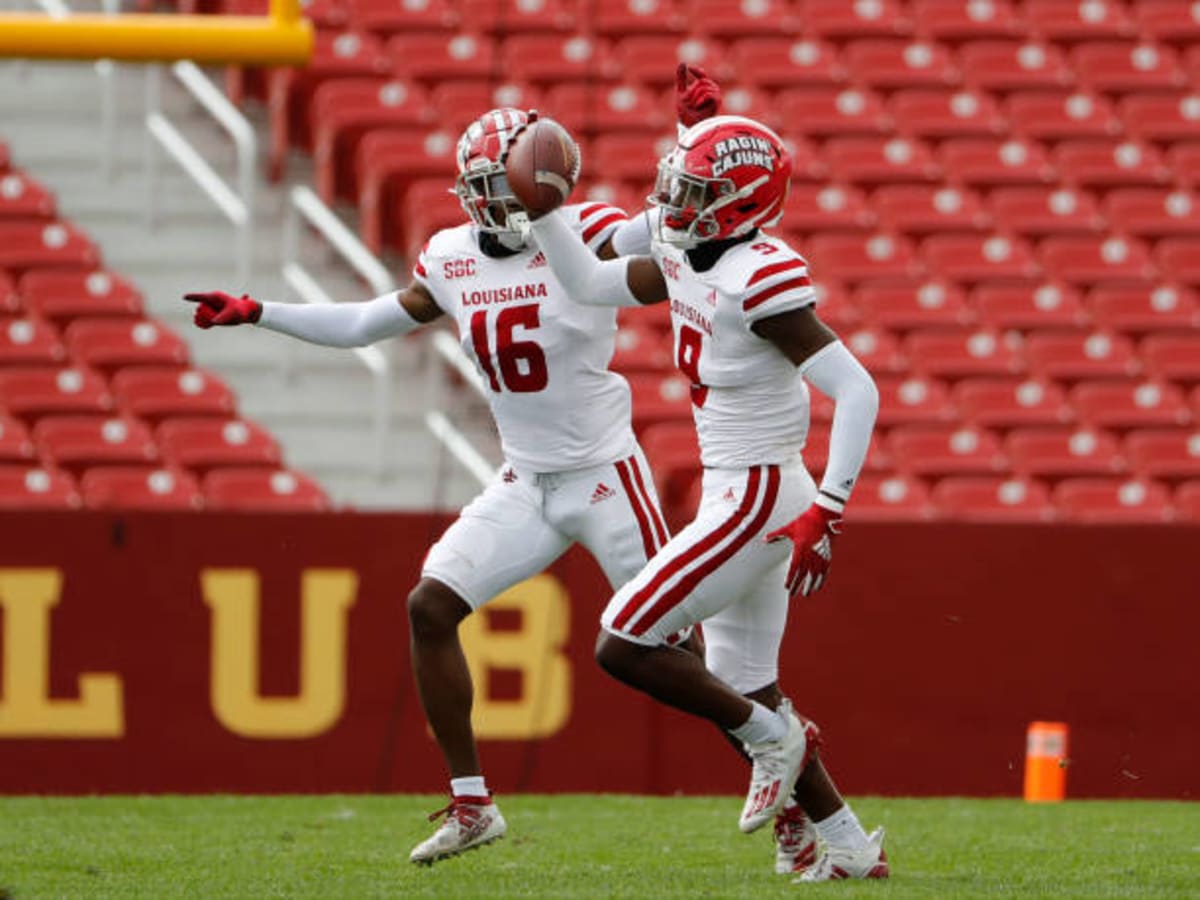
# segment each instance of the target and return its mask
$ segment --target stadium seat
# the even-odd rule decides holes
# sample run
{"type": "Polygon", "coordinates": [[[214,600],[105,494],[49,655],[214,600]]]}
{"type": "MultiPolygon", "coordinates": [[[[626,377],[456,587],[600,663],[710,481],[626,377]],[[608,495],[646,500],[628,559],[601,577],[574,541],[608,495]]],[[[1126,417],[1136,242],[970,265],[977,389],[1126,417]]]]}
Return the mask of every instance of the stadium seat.
{"type": "Polygon", "coordinates": [[[922,256],[929,270],[939,277],[966,284],[992,280],[1009,280],[1032,279],[1040,273],[1029,242],[1019,238],[995,234],[939,234],[926,238],[922,243],[922,256]]]}
{"type": "Polygon", "coordinates": [[[0,269],[5,269],[13,278],[18,278],[28,270],[40,268],[55,269],[95,269],[100,263],[100,252],[85,234],[70,224],[62,221],[46,222],[20,220],[16,221],[0,221],[0,269]]]}
{"type": "Polygon", "coordinates": [[[1022,90],[1060,90],[1071,85],[1074,77],[1065,55],[1058,46],[1030,41],[984,40],[965,44],[958,52],[959,63],[967,83],[980,90],[999,92],[1022,90]]]}
{"type": "Polygon", "coordinates": [[[892,97],[888,108],[899,129],[906,134],[935,139],[995,136],[1004,132],[1007,125],[994,99],[990,94],[966,90],[953,90],[914,88],[897,91],[892,97]]]}
{"type": "Polygon", "coordinates": [[[949,42],[1015,37],[1023,33],[1023,26],[1013,0],[988,0],[969,2],[947,2],[943,0],[913,0],[910,5],[917,33],[926,34],[940,41],[949,42]]]}
{"type": "Polygon", "coordinates": [[[859,312],[851,302],[848,289],[839,282],[829,279],[822,279],[813,285],[818,298],[816,309],[823,323],[840,334],[849,332],[861,324],[859,312]]]}
{"type": "Polygon", "coordinates": [[[37,366],[0,368],[0,402],[8,413],[27,422],[44,415],[63,414],[107,414],[113,409],[113,398],[103,377],[92,369],[74,367],[57,369],[37,366]]]}
{"type": "Polygon", "coordinates": [[[1082,422],[1098,427],[1120,429],[1160,426],[1182,426],[1188,423],[1191,417],[1183,392],[1178,386],[1168,383],[1105,380],[1098,382],[1085,382],[1075,385],[1070,392],[1070,401],[1082,422]]]}
{"type": "Polygon", "coordinates": [[[354,199],[357,195],[356,175],[353,163],[357,147],[366,132],[379,128],[420,128],[429,118],[429,101],[424,91],[405,82],[358,79],[341,79],[327,82],[318,87],[313,96],[311,118],[313,134],[313,158],[317,191],[326,204],[341,199],[354,199]]]}
{"type": "Polygon", "coordinates": [[[77,476],[86,468],[99,465],[119,464],[144,464],[158,460],[158,450],[150,429],[141,421],[127,417],[72,416],[47,416],[40,419],[33,429],[33,440],[43,459],[77,476]]]}
{"type": "Polygon", "coordinates": [[[685,377],[676,372],[660,373],[635,373],[626,376],[631,388],[634,428],[639,434],[647,425],[674,420],[692,422],[691,386],[685,377]]]}
{"type": "Polygon", "coordinates": [[[1187,191],[1162,188],[1124,188],[1110,191],[1105,198],[1105,212],[1110,222],[1118,223],[1122,231],[1133,235],[1152,238],[1175,235],[1192,235],[1200,233],[1200,196],[1187,191]]]}
{"type": "Polygon", "coordinates": [[[350,17],[356,27],[383,34],[404,33],[437,32],[459,25],[461,21],[457,11],[458,3],[453,0],[418,0],[398,3],[394,0],[350,0],[350,17]]]}
{"type": "Polygon", "coordinates": [[[485,112],[498,107],[511,107],[519,109],[545,109],[542,91],[532,86],[512,81],[497,81],[490,79],[481,81],[445,81],[431,87],[428,96],[439,131],[434,133],[448,133],[455,143],[462,131],[485,112]]]}
{"type": "Polygon", "coordinates": [[[1015,471],[1021,475],[1058,478],[1080,475],[1105,475],[1123,472],[1125,464],[1117,439],[1110,433],[1086,428],[1074,429],[1018,428],[1009,432],[1005,440],[1005,448],[1015,471]]]}
{"type": "Polygon", "coordinates": [[[688,21],[681,7],[680,0],[607,0],[591,7],[590,20],[591,27],[599,34],[612,37],[621,37],[629,35],[648,35],[681,34],[687,27],[688,21]]]}
{"type": "Polygon", "coordinates": [[[14,314],[20,312],[23,306],[14,281],[4,270],[0,269],[0,314],[14,314]]]}
{"type": "Polygon", "coordinates": [[[755,0],[751,2],[731,3],[727,0],[684,0],[684,8],[689,25],[694,32],[721,40],[787,34],[799,30],[800,22],[793,14],[791,0],[755,0]]]}
{"type": "Polygon", "coordinates": [[[812,262],[814,272],[818,278],[835,278],[847,284],[873,279],[917,277],[922,274],[920,263],[915,254],[912,243],[907,238],[885,234],[831,234],[815,234],[808,242],[806,254],[812,262]]]}
{"type": "Polygon", "coordinates": [[[198,510],[203,505],[198,483],[192,475],[183,471],[140,465],[121,466],[116,465],[91,468],[84,473],[80,481],[84,505],[92,509],[123,510],[198,510]]]}
{"type": "Polygon", "coordinates": [[[852,501],[847,510],[847,516],[852,522],[865,521],[907,521],[933,518],[934,512],[930,502],[929,492],[924,482],[919,479],[901,475],[864,475],[857,481],[852,501]]]}
{"type": "Polygon", "coordinates": [[[576,5],[569,0],[523,0],[516,2],[509,0],[460,0],[460,15],[462,28],[495,37],[501,37],[508,34],[552,31],[561,32],[574,30],[578,25],[576,5]]]}
{"type": "Polygon", "coordinates": [[[1168,489],[1160,483],[1141,480],[1124,480],[1112,478],[1070,478],[1059,483],[1053,488],[1052,499],[1061,521],[1085,523],[1145,523],[1170,521],[1173,517],[1173,510],[1168,489]]]}
{"type": "Polygon", "coordinates": [[[359,144],[356,159],[360,237],[373,253],[379,254],[385,246],[403,246],[400,238],[406,223],[399,221],[402,200],[410,186],[418,181],[439,184],[444,192],[452,192],[456,173],[455,152],[457,137],[445,131],[400,130],[384,129],[366,133],[359,144]]]}
{"type": "Polygon", "coordinates": [[[675,135],[665,132],[656,136],[641,134],[622,134],[600,135],[592,142],[590,158],[584,165],[603,174],[605,178],[621,181],[640,186],[648,195],[653,187],[658,160],[675,145],[675,135]]]}
{"type": "Polygon", "coordinates": [[[991,221],[979,195],[972,190],[942,185],[891,185],[878,188],[873,194],[872,205],[878,212],[880,223],[884,229],[918,236],[934,232],[979,231],[987,229],[991,221]]]}
{"type": "Polygon", "coordinates": [[[11,155],[8,146],[5,142],[0,141],[0,172],[5,172],[9,170],[11,163],[11,155]]]}
{"type": "Polygon", "coordinates": [[[1186,482],[1179,486],[1174,495],[1174,501],[1177,518],[1184,521],[1200,523],[1200,480],[1186,482]]]}
{"type": "Polygon", "coordinates": [[[624,373],[635,372],[670,373],[674,367],[672,340],[656,327],[634,321],[622,321],[619,326],[615,340],[615,350],[610,365],[615,370],[624,373]]]}
{"type": "Polygon", "coordinates": [[[56,214],[56,204],[54,194],[39,182],[22,171],[11,169],[0,174],[0,219],[43,220],[53,219],[56,214]]]}
{"type": "Polygon", "coordinates": [[[1092,90],[1103,92],[1121,92],[1145,90],[1179,90],[1186,86],[1187,78],[1180,65],[1177,53],[1171,47],[1144,43],[1134,45],[1124,42],[1097,41],[1082,44],[1074,48],[1071,54],[1072,64],[1082,84],[1092,90]]]}
{"type": "MultiPolygon", "coordinates": [[[[933,280],[867,282],[858,287],[854,295],[855,304],[866,322],[879,327],[895,330],[945,328],[960,330],[971,322],[972,317],[961,289],[952,284],[933,280]]],[[[818,306],[823,317],[824,311],[818,306]]]]}
{"type": "Polygon", "coordinates": [[[836,47],[828,43],[807,38],[797,39],[779,37],[746,38],[733,42],[729,59],[739,83],[772,90],[801,87],[822,88],[837,88],[847,80],[846,71],[836,47]]]}
{"type": "Polygon", "coordinates": [[[920,40],[868,39],[850,41],[843,49],[843,58],[852,79],[874,89],[887,91],[902,88],[940,88],[958,85],[961,76],[945,46],[920,40]]]}
{"type": "Polygon", "coordinates": [[[1175,481],[1186,479],[1200,479],[1200,430],[1190,430],[1178,428],[1140,430],[1129,432],[1124,441],[1124,452],[1131,470],[1143,477],[1175,481]]]}
{"type": "Polygon", "coordinates": [[[1046,235],[1077,232],[1096,233],[1104,228],[1105,222],[1095,198],[1090,194],[1067,187],[1032,187],[1023,186],[996,188],[990,193],[989,204],[997,229],[1034,237],[1046,235]]]}
{"type": "Polygon", "coordinates": [[[1108,39],[1125,39],[1135,36],[1136,30],[1120,0],[1080,0],[1076,3],[1063,0],[1026,0],[1024,11],[1026,21],[1033,33],[1045,39],[1065,43],[1081,41],[1108,39]]]}
{"type": "Polygon", "coordinates": [[[868,185],[876,184],[925,183],[940,181],[941,171],[927,143],[898,137],[874,137],[866,136],[842,138],[835,136],[826,141],[823,151],[824,160],[832,180],[868,185]]]}
{"type": "MultiPolygon", "coordinates": [[[[414,33],[399,32],[387,42],[386,50],[392,62],[392,71],[399,84],[432,86],[450,80],[485,82],[494,78],[499,68],[497,43],[485,36],[474,32],[414,33]]],[[[475,115],[486,111],[480,108],[475,115]]]]}
{"type": "Polygon", "coordinates": [[[6,414],[0,413],[0,463],[8,464],[29,462],[33,460],[35,455],[33,443],[28,429],[20,420],[6,414]]]}
{"type": "Polygon", "coordinates": [[[1006,105],[1012,128],[1018,134],[1037,140],[1097,139],[1108,138],[1120,133],[1121,125],[1110,102],[1102,96],[1080,92],[1074,93],[1029,91],[1015,93],[1008,98],[1006,105]]]}
{"type": "Polygon", "coordinates": [[[950,181],[972,186],[985,187],[1001,185],[1037,185],[1052,183],[1057,176],[1042,144],[1019,138],[961,138],[942,141],[938,153],[938,160],[950,181]]]}
{"type": "Polygon", "coordinates": [[[54,326],[37,317],[0,319],[0,366],[27,365],[59,365],[65,360],[66,351],[54,326]]]}
{"type": "Polygon", "coordinates": [[[656,135],[661,134],[673,124],[673,118],[668,119],[667,112],[670,108],[660,103],[656,94],[642,86],[628,83],[606,84],[599,82],[567,83],[548,88],[545,95],[545,108],[574,135],[590,135],[623,131],[646,132],[656,135]]]}
{"type": "Polygon", "coordinates": [[[1150,334],[1140,342],[1139,351],[1147,372],[1156,377],[1191,384],[1200,383],[1200,333],[1185,333],[1150,334]]]}
{"type": "Polygon", "coordinates": [[[782,223],[789,231],[807,233],[817,230],[828,231],[865,231],[871,229],[876,223],[875,215],[869,206],[862,190],[851,186],[833,183],[822,184],[800,184],[792,187],[785,203],[782,223]]]}
{"type": "Polygon", "coordinates": [[[1056,144],[1054,151],[1054,161],[1065,182],[1082,187],[1096,187],[1100,188],[1160,184],[1169,180],[1171,172],[1164,163],[1161,153],[1153,146],[1132,141],[1080,139],[1062,141],[1056,144]]]}
{"type": "Polygon", "coordinates": [[[698,442],[694,424],[689,420],[661,422],[647,426],[640,435],[639,440],[654,474],[661,503],[668,508],[676,507],[685,502],[692,484],[701,474],[698,442]]]}
{"type": "Polygon", "coordinates": [[[880,406],[876,424],[884,428],[906,424],[937,424],[955,420],[955,410],[951,403],[949,390],[944,382],[919,376],[884,376],[876,379],[880,397],[880,406]]]}
{"type": "Polygon", "coordinates": [[[204,477],[202,484],[205,505],[210,509],[254,511],[324,511],[331,507],[330,500],[316,482],[301,473],[290,470],[268,470],[257,468],[223,468],[213,470],[204,477]]]}
{"type": "Polygon", "coordinates": [[[385,224],[384,233],[386,245],[396,250],[409,260],[415,261],[421,248],[435,232],[462,224],[467,221],[467,216],[457,196],[444,178],[418,180],[411,183],[400,201],[399,212],[394,229],[385,224]]]}
{"type": "Polygon", "coordinates": [[[188,364],[189,353],[187,341],[156,320],[131,320],[107,318],[81,318],[73,321],[66,329],[64,338],[73,358],[100,371],[111,372],[124,366],[184,366],[188,364]]]}
{"type": "Polygon", "coordinates": [[[113,379],[113,391],[122,410],[127,414],[152,422],[175,416],[205,416],[228,417],[233,416],[235,406],[233,392],[220,378],[204,370],[137,366],[118,371],[113,379]]]}
{"type": "Polygon", "coordinates": [[[953,379],[976,376],[1001,376],[1014,374],[1023,370],[1024,364],[1020,351],[1020,343],[1006,336],[985,330],[975,331],[913,331],[904,340],[904,351],[914,371],[928,375],[953,379]]]}
{"type": "Polygon", "coordinates": [[[120,276],[108,271],[36,270],[25,273],[20,282],[19,289],[27,311],[61,325],[76,317],[141,317],[143,309],[141,294],[132,284],[120,276]]]}
{"type": "Polygon", "coordinates": [[[1119,236],[1054,235],[1044,238],[1039,245],[1039,255],[1044,268],[1049,277],[1081,285],[1089,285],[1109,281],[1138,281],[1153,277],[1154,268],[1145,246],[1139,241],[1119,236]]]}
{"type": "Polygon", "coordinates": [[[1178,0],[1137,0],[1132,7],[1139,27],[1143,33],[1159,41],[1183,44],[1193,44],[1200,41],[1200,11],[1192,4],[1178,0]]]}
{"type": "Polygon", "coordinates": [[[1137,375],[1140,367],[1130,340],[1125,336],[1101,332],[1087,333],[1066,333],[1034,333],[1027,338],[1025,352],[1031,368],[1035,373],[1048,378],[1073,381],[1095,378],[1126,378],[1137,375]]]}
{"type": "Polygon", "coordinates": [[[807,88],[783,89],[777,96],[780,120],[786,123],[788,134],[840,137],[855,135],[884,135],[892,133],[892,121],[880,96],[876,93],[856,88],[807,88]]]}
{"type": "Polygon", "coordinates": [[[1037,284],[1025,283],[984,282],[976,286],[970,293],[971,305],[985,325],[1002,330],[1011,329],[1023,330],[1066,329],[1076,330],[1086,326],[1089,320],[1078,291],[1070,286],[1051,282],[1037,284]]]}
{"type": "MultiPolygon", "coordinates": [[[[828,462],[828,455],[831,432],[829,416],[823,416],[821,421],[811,421],[802,453],[807,469],[818,481],[828,462]]],[[[866,458],[864,462],[863,472],[873,474],[895,474],[893,463],[881,436],[881,432],[877,430],[872,433],[866,458]]],[[[814,392],[813,396],[817,402],[823,402],[823,395],[814,392]]]]}
{"type": "Polygon", "coordinates": [[[1190,143],[1178,143],[1171,146],[1166,155],[1167,165],[1178,183],[1182,186],[1186,186],[1194,190],[1200,183],[1200,141],[1190,143]]]}
{"type": "Polygon", "coordinates": [[[799,8],[800,16],[805,28],[825,39],[840,40],[871,37],[885,37],[906,36],[912,33],[912,22],[907,16],[903,4],[894,0],[860,0],[850,3],[845,0],[802,0],[799,8]]]}
{"type": "MultiPolygon", "coordinates": [[[[773,96],[762,89],[753,86],[731,85],[723,89],[722,112],[728,115],[738,115],[759,120],[770,127],[778,129],[782,126],[777,114],[773,96]]],[[[675,88],[671,86],[660,95],[659,105],[660,109],[669,110],[673,108],[675,88]]],[[[794,159],[793,178],[803,177],[804,172],[797,170],[794,159]]],[[[785,142],[790,148],[795,139],[785,137],[785,142]]]]}
{"type": "Polygon", "coordinates": [[[1025,478],[997,476],[957,476],[942,479],[933,487],[932,500],[938,514],[943,518],[982,522],[1042,522],[1052,520],[1054,513],[1048,490],[1042,482],[1025,478]]]}
{"type": "Polygon", "coordinates": [[[1049,426],[1066,424],[1072,420],[1073,414],[1062,388],[1054,382],[1032,379],[1024,380],[1016,378],[969,378],[955,383],[953,391],[954,402],[963,420],[981,427],[1012,428],[1026,426],[1049,426]]]}
{"type": "Polygon", "coordinates": [[[623,307],[618,310],[618,328],[628,327],[652,331],[669,342],[672,336],[672,324],[667,302],[661,304],[641,305],[630,307],[623,307]]]}
{"type": "Polygon", "coordinates": [[[913,475],[930,477],[987,474],[1007,471],[1008,464],[999,439],[995,433],[977,428],[949,425],[921,425],[896,427],[887,436],[887,447],[890,455],[900,470],[913,475]]]}
{"type": "Polygon", "coordinates": [[[877,328],[864,327],[842,336],[846,345],[861,363],[874,374],[899,374],[909,371],[909,362],[901,351],[900,343],[891,333],[877,328]]]}
{"type": "MultiPolygon", "coordinates": [[[[588,82],[600,77],[603,71],[603,47],[594,39],[582,34],[520,34],[504,38],[501,51],[501,69],[507,78],[544,85],[569,81],[588,82]]],[[[669,68],[673,80],[674,68],[660,59],[658,63],[664,69],[669,68]]]]}
{"type": "Polygon", "coordinates": [[[1185,287],[1163,283],[1097,285],[1088,292],[1087,304],[1098,327],[1113,331],[1133,333],[1174,330],[1185,331],[1200,328],[1200,304],[1194,291],[1185,287]]]}
{"type": "Polygon", "coordinates": [[[1162,273],[1169,279],[1200,287],[1200,238],[1193,237],[1181,238],[1165,238],[1157,242],[1155,249],[1155,259],[1162,273]]]}
{"type": "Polygon", "coordinates": [[[282,463],[280,448],[271,434],[257,424],[248,420],[180,417],[164,420],[157,429],[157,439],[164,459],[173,465],[201,474],[218,467],[229,466],[248,467],[258,465],[276,468],[282,463]]]}
{"type": "Polygon", "coordinates": [[[1186,140],[1200,140],[1200,94],[1193,93],[1185,95],[1157,94],[1128,94],[1119,101],[1119,112],[1128,132],[1142,140],[1167,142],[1186,140]]]}
{"type": "Polygon", "coordinates": [[[81,500],[73,478],[67,473],[56,470],[20,465],[0,465],[0,509],[76,509],[80,507],[81,500]]]}
{"type": "MultiPolygon", "coordinates": [[[[733,73],[722,43],[697,36],[633,35],[617,41],[602,61],[601,74],[610,79],[621,79],[659,89],[671,88],[675,83],[677,63],[682,62],[701,67],[720,82],[728,81],[733,73]]],[[[584,81],[597,76],[593,71],[584,81]]]]}

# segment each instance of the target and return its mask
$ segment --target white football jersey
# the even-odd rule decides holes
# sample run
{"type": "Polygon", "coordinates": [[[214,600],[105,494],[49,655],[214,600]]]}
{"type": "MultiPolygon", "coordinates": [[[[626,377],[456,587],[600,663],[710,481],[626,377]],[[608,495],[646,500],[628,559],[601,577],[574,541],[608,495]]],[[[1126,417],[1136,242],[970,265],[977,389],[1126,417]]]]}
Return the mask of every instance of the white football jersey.
{"type": "Polygon", "coordinates": [[[809,391],[797,368],[777,347],[750,330],[756,320],[816,303],[805,260],[781,239],[760,233],[755,239],[731,246],[707,272],[694,271],[684,251],[655,239],[651,250],[667,282],[674,335],[676,365],[692,382],[693,413],[704,467],[741,468],[754,465],[783,463],[797,457],[806,439],[809,416],[809,391]]]}
{"type": "MultiPolygon", "coordinates": [[[[634,447],[629,384],[608,368],[615,346],[616,309],[572,303],[535,244],[510,256],[495,259],[480,251],[475,227],[466,224],[435,233],[422,251],[413,271],[414,278],[428,290],[440,308],[456,321],[462,347],[480,371],[506,458],[515,466],[534,472],[566,471],[608,462],[630,454],[634,447]]],[[[602,202],[564,206],[564,214],[591,249],[599,248],[627,216],[620,210],[602,202]]]]}

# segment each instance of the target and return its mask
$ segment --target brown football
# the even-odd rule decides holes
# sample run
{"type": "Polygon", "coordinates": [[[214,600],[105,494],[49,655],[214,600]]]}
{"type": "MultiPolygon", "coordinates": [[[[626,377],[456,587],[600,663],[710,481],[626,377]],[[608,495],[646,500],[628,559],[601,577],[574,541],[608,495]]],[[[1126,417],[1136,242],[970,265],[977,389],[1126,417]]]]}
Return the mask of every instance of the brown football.
{"type": "Polygon", "coordinates": [[[506,174],[513,193],[530,214],[537,215],[551,211],[564,203],[577,181],[580,169],[580,151],[574,140],[564,127],[552,119],[539,118],[527,126],[517,137],[505,159],[506,174]]]}

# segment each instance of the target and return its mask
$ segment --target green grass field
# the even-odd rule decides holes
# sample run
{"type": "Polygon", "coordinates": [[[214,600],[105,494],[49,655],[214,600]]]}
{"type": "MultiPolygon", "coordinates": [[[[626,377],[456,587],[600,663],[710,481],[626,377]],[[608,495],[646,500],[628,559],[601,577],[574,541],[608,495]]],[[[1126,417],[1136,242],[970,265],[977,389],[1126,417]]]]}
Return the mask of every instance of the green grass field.
{"type": "Polygon", "coordinates": [[[407,863],[407,852],[431,829],[424,816],[442,803],[440,796],[0,798],[0,898],[365,897],[793,897],[797,893],[880,898],[1033,897],[1200,897],[1200,805],[1179,803],[1083,802],[1033,807],[1014,800],[860,798],[852,802],[868,829],[884,823],[893,874],[891,881],[798,886],[772,872],[773,850],[768,828],[748,837],[737,832],[738,798],[648,798],[624,796],[537,796],[501,797],[510,835],[499,843],[425,869],[407,863]]]}

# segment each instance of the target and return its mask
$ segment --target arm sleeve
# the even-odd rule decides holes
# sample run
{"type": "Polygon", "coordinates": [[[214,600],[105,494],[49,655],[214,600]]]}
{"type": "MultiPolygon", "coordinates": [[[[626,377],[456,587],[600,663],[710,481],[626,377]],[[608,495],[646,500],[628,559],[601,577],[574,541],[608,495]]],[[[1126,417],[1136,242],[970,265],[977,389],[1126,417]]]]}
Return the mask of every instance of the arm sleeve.
{"type": "Polygon", "coordinates": [[[801,365],[800,371],[803,377],[835,401],[828,461],[820,486],[819,504],[839,512],[849,497],[866,457],[879,404],[879,396],[873,378],[840,341],[834,341],[819,350],[801,365]]]}
{"type": "Polygon", "coordinates": [[[601,261],[591,252],[557,211],[541,217],[531,223],[531,229],[552,270],[573,301],[586,305],[619,307],[641,305],[628,287],[626,273],[629,260],[621,259],[601,261]]]}
{"type": "Polygon", "coordinates": [[[364,302],[325,304],[304,304],[265,302],[257,326],[317,344],[334,347],[361,347],[385,338],[406,334],[420,325],[401,305],[397,291],[364,302]]]}
{"type": "Polygon", "coordinates": [[[612,235],[612,248],[619,257],[639,255],[649,255],[651,250],[651,226],[650,217],[653,213],[657,216],[658,210],[646,210],[621,224],[612,235]]]}

